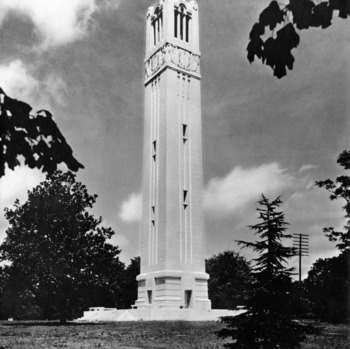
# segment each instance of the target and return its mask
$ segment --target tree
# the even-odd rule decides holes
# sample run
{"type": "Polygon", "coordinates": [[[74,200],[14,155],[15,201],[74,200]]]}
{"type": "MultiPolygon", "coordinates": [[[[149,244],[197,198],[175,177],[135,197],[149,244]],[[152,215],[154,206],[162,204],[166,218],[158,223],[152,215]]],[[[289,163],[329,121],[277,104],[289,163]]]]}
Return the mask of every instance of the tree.
{"type": "Polygon", "coordinates": [[[308,277],[303,281],[307,292],[307,295],[312,304],[312,309],[317,317],[324,321],[337,322],[342,322],[349,321],[350,317],[350,281],[349,277],[350,273],[350,250],[348,249],[342,252],[339,256],[323,259],[318,259],[313,265],[311,269],[308,273],[308,277]]]}
{"type": "Polygon", "coordinates": [[[65,323],[67,318],[72,317],[82,300],[87,300],[91,293],[92,297],[98,290],[110,287],[110,275],[119,272],[122,276],[125,265],[119,261],[119,248],[106,242],[114,233],[111,228],[101,227],[102,217],[95,218],[89,211],[96,201],[97,195],[90,195],[84,185],[76,180],[74,174],[70,172],[64,173],[56,171],[34,189],[28,192],[28,200],[22,205],[17,199],[13,209],[5,208],[5,214],[10,226],[6,231],[7,235],[3,243],[0,247],[0,260],[10,262],[27,289],[33,294],[38,305],[49,313],[59,315],[61,323],[65,323]]]}
{"type": "MultiPolygon", "coordinates": [[[[342,176],[338,176],[335,181],[329,179],[322,181],[317,181],[316,183],[320,188],[324,188],[331,193],[330,198],[332,200],[341,199],[345,200],[345,204],[343,207],[347,221],[344,227],[344,232],[335,231],[333,227],[328,227],[323,229],[323,230],[330,241],[337,242],[337,246],[340,251],[349,250],[350,248],[350,177],[344,175],[342,176]]],[[[337,163],[345,169],[343,170],[350,170],[350,151],[345,150],[338,156],[337,163]]]]}
{"type": "Polygon", "coordinates": [[[211,299],[213,309],[234,309],[239,305],[244,305],[251,291],[253,279],[251,273],[250,263],[236,252],[227,250],[206,260],[206,271],[210,276],[208,283],[209,299],[211,299]]]}
{"type": "MultiPolygon", "coordinates": [[[[341,199],[345,201],[343,208],[345,212],[346,223],[343,231],[336,231],[333,226],[322,229],[330,241],[335,242],[337,247],[341,252],[339,256],[331,258],[317,260],[308,274],[308,277],[305,282],[309,298],[313,304],[314,312],[323,320],[334,322],[341,322],[350,319],[350,282],[349,278],[350,266],[350,176],[342,175],[337,177],[334,181],[330,179],[316,182],[316,185],[330,192],[330,200],[336,200],[341,199]]],[[[337,162],[344,170],[350,170],[350,151],[344,150],[338,157],[337,162]]]]}
{"type": "Polygon", "coordinates": [[[14,267],[6,265],[0,268],[0,319],[4,319],[13,318],[23,320],[35,320],[43,318],[42,312],[35,302],[33,294],[25,286],[21,277],[21,273],[14,267]]]}
{"type": "Polygon", "coordinates": [[[43,110],[38,111],[35,116],[30,114],[32,107],[26,103],[11,98],[6,95],[4,91],[0,87],[0,147],[2,155],[0,159],[0,179],[5,173],[6,164],[13,171],[15,167],[20,165],[19,157],[24,156],[25,164],[32,168],[37,168],[51,175],[57,169],[57,165],[64,162],[69,169],[76,172],[80,168],[84,168],[73,156],[73,152],[55,123],[50,112],[43,110]]]}
{"type": "Polygon", "coordinates": [[[140,273],[140,257],[136,257],[130,260],[130,264],[126,267],[125,274],[124,282],[122,288],[122,292],[121,297],[119,303],[119,307],[123,309],[127,309],[134,305],[137,299],[138,291],[138,284],[136,278],[140,273]]]}
{"type": "Polygon", "coordinates": [[[219,337],[225,338],[231,337],[236,341],[225,346],[229,348],[274,349],[280,348],[287,349],[300,348],[300,343],[305,339],[306,335],[312,329],[295,321],[293,302],[291,291],[292,283],[291,276],[292,270],[285,267],[284,262],[296,254],[293,248],[283,246],[282,239],[291,238],[286,232],[288,223],[285,222],[283,212],[277,210],[282,203],[279,197],[271,202],[263,195],[258,202],[260,206],[258,210],[260,223],[248,227],[261,239],[255,242],[237,241],[240,245],[251,248],[258,253],[258,257],[254,259],[255,263],[253,271],[256,280],[253,285],[252,295],[246,303],[246,312],[235,317],[223,317],[222,321],[229,326],[218,332],[219,337]]]}
{"type": "Polygon", "coordinates": [[[334,11],[339,11],[339,17],[346,19],[350,14],[350,0],[333,0],[323,1],[301,0],[290,0],[286,5],[282,5],[275,1],[271,1],[269,5],[261,12],[258,22],[253,25],[249,37],[250,40],[247,49],[249,62],[252,63],[256,57],[262,60],[262,63],[270,66],[273,70],[276,77],[281,78],[287,74],[287,68],[292,71],[295,60],[291,52],[295,48],[299,45],[300,38],[294,26],[299,30],[308,29],[314,27],[321,27],[323,30],[331,25],[334,11]],[[264,41],[263,37],[267,28],[271,31],[271,36],[264,41]],[[281,28],[276,31],[277,27],[281,28]]]}

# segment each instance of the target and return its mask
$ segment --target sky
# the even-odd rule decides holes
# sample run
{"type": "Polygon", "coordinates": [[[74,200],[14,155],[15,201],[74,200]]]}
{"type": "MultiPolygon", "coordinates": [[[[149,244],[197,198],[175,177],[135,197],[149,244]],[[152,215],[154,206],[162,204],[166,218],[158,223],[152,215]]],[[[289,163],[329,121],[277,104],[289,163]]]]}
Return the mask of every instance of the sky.
{"type": "MultiPolygon", "coordinates": [[[[272,200],[281,195],[289,233],[301,233],[310,235],[310,256],[303,259],[303,278],[316,259],[334,256],[340,253],[322,232],[323,227],[333,226],[341,229],[344,223],[341,201],[330,201],[326,190],[315,187],[314,182],[342,174],[342,170],[336,163],[338,153],[349,148],[350,78],[350,27],[348,21],[334,18],[332,26],[324,30],[312,29],[300,32],[300,46],[293,51],[295,67],[281,80],[274,78],[271,69],[255,61],[251,66],[246,57],[249,32],[269,0],[199,0],[202,92],[204,203],[206,238],[206,258],[230,248],[249,258],[254,257],[249,250],[240,250],[235,239],[252,241],[257,237],[246,227],[257,223],[256,203],[262,193],[272,200]]],[[[131,257],[139,256],[143,130],[145,30],[145,13],[154,0],[0,0],[0,85],[9,96],[28,102],[34,110],[47,109],[51,111],[58,126],[85,169],[78,172],[77,179],[85,184],[91,194],[99,194],[93,213],[103,217],[103,225],[113,227],[115,234],[111,241],[122,249],[120,257],[127,265],[131,257]]],[[[11,207],[17,197],[25,203],[28,191],[46,178],[40,171],[21,166],[14,171],[8,170],[0,182],[0,212],[6,207],[11,207]]],[[[7,221],[0,213],[0,241],[6,237],[7,221]]],[[[297,267],[297,257],[290,264],[297,267]]]]}

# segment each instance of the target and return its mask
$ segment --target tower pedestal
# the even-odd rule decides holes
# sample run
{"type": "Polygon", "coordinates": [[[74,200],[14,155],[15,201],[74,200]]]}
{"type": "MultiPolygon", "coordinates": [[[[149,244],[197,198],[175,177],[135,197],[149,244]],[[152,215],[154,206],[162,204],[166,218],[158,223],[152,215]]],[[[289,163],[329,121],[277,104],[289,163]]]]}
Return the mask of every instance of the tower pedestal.
{"type": "Polygon", "coordinates": [[[224,316],[236,316],[246,311],[244,310],[206,310],[184,309],[171,309],[150,307],[148,308],[123,310],[103,308],[90,308],[90,310],[84,312],[84,316],[82,318],[75,320],[78,322],[112,322],[141,321],[217,321],[224,316]]]}
{"type": "Polygon", "coordinates": [[[208,288],[207,281],[209,278],[209,274],[198,272],[188,272],[172,270],[165,270],[146,274],[141,274],[137,277],[138,283],[138,298],[134,307],[138,309],[146,309],[150,308],[159,309],[191,309],[199,311],[207,311],[211,309],[211,303],[208,297],[208,288]]]}

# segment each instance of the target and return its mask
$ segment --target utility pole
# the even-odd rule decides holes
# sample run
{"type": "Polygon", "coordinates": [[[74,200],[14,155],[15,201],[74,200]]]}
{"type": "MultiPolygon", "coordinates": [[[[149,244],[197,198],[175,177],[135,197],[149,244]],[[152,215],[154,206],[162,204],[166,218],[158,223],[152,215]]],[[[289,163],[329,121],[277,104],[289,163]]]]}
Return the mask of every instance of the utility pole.
{"type": "Polygon", "coordinates": [[[293,246],[296,250],[297,255],[298,253],[299,259],[299,282],[301,282],[302,266],[302,256],[308,256],[309,250],[309,235],[303,234],[293,234],[293,246]]]}

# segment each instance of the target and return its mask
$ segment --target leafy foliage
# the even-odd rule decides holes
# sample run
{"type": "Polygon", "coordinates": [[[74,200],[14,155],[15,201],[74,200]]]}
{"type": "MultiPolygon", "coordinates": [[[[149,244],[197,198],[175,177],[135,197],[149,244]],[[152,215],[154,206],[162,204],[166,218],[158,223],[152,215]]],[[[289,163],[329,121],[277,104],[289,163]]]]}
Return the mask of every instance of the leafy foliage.
{"type": "MultiPolygon", "coordinates": [[[[330,241],[337,242],[338,249],[342,251],[350,249],[350,177],[345,175],[337,177],[335,181],[329,179],[322,181],[317,181],[316,183],[320,188],[324,188],[331,193],[330,198],[332,200],[342,199],[345,200],[345,204],[343,207],[347,221],[344,227],[344,232],[335,231],[333,227],[328,227],[323,229],[323,230],[330,241]]],[[[344,150],[338,157],[337,163],[345,169],[343,170],[350,170],[350,151],[344,150]]]]}
{"type": "Polygon", "coordinates": [[[34,296],[25,285],[21,277],[21,273],[16,267],[4,265],[0,269],[0,319],[6,319],[11,318],[25,320],[37,320],[41,318],[48,319],[35,301],[34,296]]]}
{"type": "Polygon", "coordinates": [[[206,260],[206,271],[210,276],[208,283],[209,299],[211,300],[213,309],[234,309],[239,305],[244,305],[250,294],[253,280],[251,273],[251,267],[244,257],[233,251],[225,251],[206,260]]]}
{"type": "Polygon", "coordinates": [[[313,265],[304,283],[307,293],[308,298],[311,302],[312,306],[312,310],[317,317],[324,321],[337,322],[345,322],[350,320],[350,281],[349,277],[350,273],[350,250],[348,249],[342,252],[339,256],[325,259],[318,259],[313,265]]]}
{"type": "Polygon", "coordinates": [[[130,264],[126,267],[125,272],[125,276],[123,280],[122,290],[120,298],[118,299],[120,304],[119,307],[123,309],[127,309],[134,305],[137,299],[138,285],[136,278],[140,273],[140,257],[136,257],[130,260],[130,264]]]}
{"type": "Polygon", "coordinates": [[[84,166],[73,157],[72,150],[61,133],[53,119],[51,113],[45,110],[38,111],[35,116],[30,114],[32,108],[26,103],[8,97],[0,87],[0,147],[1,151],[0,166],[0,177],[4,176],[6,164],[11,170],[20,165],[18,157],[23,156],[25,160],[25,164],[32,168],[36,168],[41,169],[49,174],[53,173],[57,169],[57,165],[64,162],[70,170],[77,171],[84,166]]]}
{"type": "Polygon", "coordinates": [[[238,241],[240,245],[251,248],[258,253],[253,270],[256,281],[254,281],[252,295],[246,302],[246,312],[235,317],[223,317],[222,321],[229,326],[218,332],[218,336],[223,338],[232,337],[235,341],[226,345],[227,348],[274,349],[281,348],[288,349],[301,348],[300,343],[306,338],[306,334],[311,333],[312,328],[295,321],[294,299],[291,293],[292,285],[291,275],[292,271],[284,266],[284,262],[295,254],[293,248],[283,246],[282,239],[291,238],[286,232],[288,223],[285,222],[283,212],[277,210],[282,203],[279,197],[271,202],[263,195],[258,203],[261,207],[258,208],[260,223],[249,227],[261,239],[255,242],[238,241]]]}
{"type": "Polygon", "coordinates": [[[247,56],[250,63],[254,61],[255,57],[262,60],[263,63],[271,67],[274,72],[274,76],[281,78],[287,74],[287,68],[292,71],[294,62],[294,58],[291,51],[299,45],[299,34],[296,32],[295,27],[299,30],[308,29],[314,27],[321,27],[323,30],[331,25],[334,11],[338,11],[340,18],[346,19],[350,14],[350,0],[344,0],[313,1],[309,0],[289,0],[288,5],[282,5],[274,0],[264,9],[260,15],[258,22],[254,24],[251,30],[249,38],[250,40],[247,48],[248,54],[247,56]],[[262,37],[265,33],[267,27],[271,32],[271,36],[264,41],[262,37]],[[279,25],[280,29],[275,32],[275,30],[279,25]]]}
{"type": "Polygon", "coordinates": [[[28,201],[22,205],[17,199],[13,209],[5,208],[5,214],[10,226],[6,231],[7,235],[3,243],[0,247],[0,260],[11,262],[11,267],[16,269],[17,277],[34,296],[41,309],[48,309],[49,314],[54,312],[60,315],[61,322],[65,322],[67,317],[71,317],[77,305],[81,304],[81,298],[86,300],[102,290],[110,290],[111,275],[114,275],[114,283],[118,275],[123,276],[124,264],[120,262],[118,256],[120,252],[119,248],[108,243],[107,239],[111,238],[114,233],[111,228],[101,227],[102,218],[96,218],[87,211],[93,207],[98,195],[89,195],[86,188],[82,183],[76,181],[73,173],[56,171],[43,182],[28,193],[28,201]]]}

